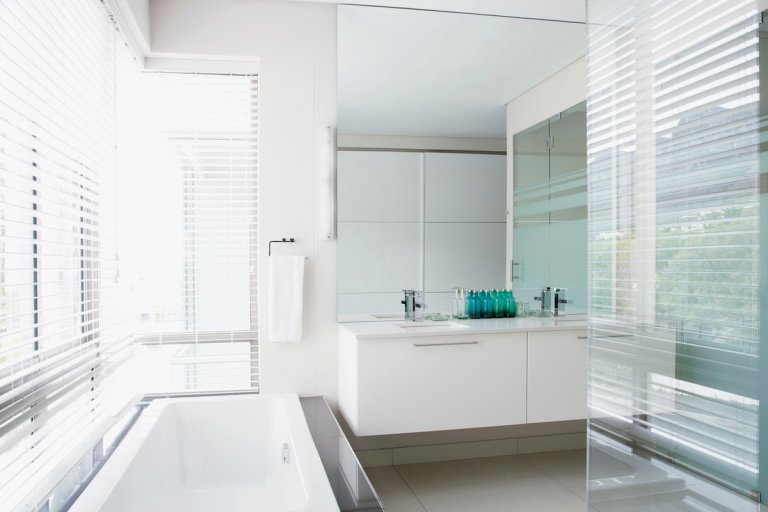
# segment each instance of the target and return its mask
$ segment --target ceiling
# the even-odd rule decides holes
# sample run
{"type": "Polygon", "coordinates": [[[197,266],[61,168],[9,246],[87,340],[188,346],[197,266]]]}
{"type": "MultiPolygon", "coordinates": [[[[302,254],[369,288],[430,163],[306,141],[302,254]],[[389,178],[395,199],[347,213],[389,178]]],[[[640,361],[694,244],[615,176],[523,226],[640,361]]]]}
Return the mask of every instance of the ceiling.
{"type": "Polygon", "coordinates": [[[303,0],[312,2],[383,6],[484,14],[555,20],[586,22],[586,2],[574,0],[361,0],[357,1],[339,0],[303,0]]]}
{"type": "MultiPolygon", "coordinates": [[[[586,33],[584,24],[374,7],[339,6],[338,25],[338,91],[339,133],[360,134],[471,137],[504,137],[506,125],[505,104],[583,55],[586,33]]],[[[438,4],[500,4],[492,1],[463,2],[444,0],[438,4]]],[[[536,4],[516,1],[504,4],[536,4]]],[[[408,3],[427,4],[426,0],[408,3]]]]}

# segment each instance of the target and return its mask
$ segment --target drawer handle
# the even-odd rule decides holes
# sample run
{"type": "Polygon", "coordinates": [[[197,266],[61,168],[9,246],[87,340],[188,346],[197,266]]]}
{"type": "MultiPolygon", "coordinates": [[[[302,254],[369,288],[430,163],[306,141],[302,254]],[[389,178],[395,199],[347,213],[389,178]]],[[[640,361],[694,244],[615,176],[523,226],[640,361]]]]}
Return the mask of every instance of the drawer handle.
{"type": "Polygon", "coordinates": [[[480,343],[477,341],[466,341],[462,342],[454,342],[432,343],[414,343],[413,346],[416,347],[432,347],[441,346],[464,345],[476,345],[480,343]]]}
{"type": "Polygon", "coordinates": [[[588,336],[578,336],[578,339],[582,340],[584,339],[588,339],[588,336]]]}

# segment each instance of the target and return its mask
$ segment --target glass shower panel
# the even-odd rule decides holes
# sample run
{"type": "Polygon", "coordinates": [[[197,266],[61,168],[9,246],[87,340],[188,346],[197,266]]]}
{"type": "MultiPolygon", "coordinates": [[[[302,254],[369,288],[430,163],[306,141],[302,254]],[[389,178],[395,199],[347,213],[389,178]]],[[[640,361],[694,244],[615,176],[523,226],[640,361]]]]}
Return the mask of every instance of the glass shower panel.
{"type": "Polygon", "coordinates": [[[758,507],[758,373],[760,336],[759,267],[760,234],[758,119],[758,15],[753,2],[726,0],[704,2],[637,0],[588,0],[588,102],[590,339],[589,382],[589,503],[596,511],[755,511],[758,507]]]}
{"type": "Polygon", "coordinates": [[[551,238],[549,218],[549,151],[548,147],[549,133],[549,121],[545,121],[513,136],[514,155],[513,160],[513,257],[512,280],[516,300],[531,303],[531,310],[537,306],[533,302],[533,298],[541,288],[551,283],[551,238]]]}

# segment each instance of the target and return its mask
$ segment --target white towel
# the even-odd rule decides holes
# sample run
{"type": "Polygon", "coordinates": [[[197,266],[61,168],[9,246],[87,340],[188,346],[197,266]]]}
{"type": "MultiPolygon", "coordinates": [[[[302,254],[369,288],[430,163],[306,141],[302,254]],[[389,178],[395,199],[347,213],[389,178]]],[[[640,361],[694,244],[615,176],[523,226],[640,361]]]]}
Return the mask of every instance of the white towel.
{"type": "Polygon", "coordinates": [[[269,341],[277,342],[300,341],[302,334],[303,294],[303,282],[305,258],[301,256],[270,256],[269,261],[270,268],[269,297],[269,341]]]}

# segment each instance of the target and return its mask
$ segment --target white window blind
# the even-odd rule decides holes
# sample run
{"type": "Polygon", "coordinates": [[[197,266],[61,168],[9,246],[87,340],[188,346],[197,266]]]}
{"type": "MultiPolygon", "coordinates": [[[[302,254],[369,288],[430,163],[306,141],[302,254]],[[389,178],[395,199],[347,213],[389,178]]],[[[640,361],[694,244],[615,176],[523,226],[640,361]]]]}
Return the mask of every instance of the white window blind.
{"type": "Polygon", "coordinates": [[[143,73],[104,5],[96,0],[74,0],[65,2],[0,0],[0,509],[35,510],[57,489],[50,504],[66,502],[74,467],[141,392],[258,390],[256,282],[256,77],[173,73],[143,73]]]}
{"type": "MultiPolygon", "coordinates": [[[[645,457],[662,461],[750,497],[756,488],[758,423],[757,371],[760,320],[758,305],[759,280],[758,23],[754,2],[729,0],[713,1],[590,0],[588,44],[588,133],[590,236],[590,445],[596,449],[608,440],[645,457]]],[[[622,475],[594,458],[590,468],[593,481],[622,475]]],[[[612,497],[620,501],[636,492],[629,483],[615,487],[612,497]]],[[[692,498],[686,503],[670,504],[668,510],[705,509],[692,498]]],[[[601,489],[593,486],[590,498],[599,502],[601,489]]]]}
{"type": "Polygon", "coordinates": [[[257,76],[192,73],[144,72],[143,81],[148,109],[146,123],[151,129],[144,144],[142,165],[120,181],[139,209],[131,208],[134,241],[122,244],[135,292],[137,313],[142,322],[135,328],[143,334],[145,366],[155,369],[145,389],[152,393],[258,389],[256,236],[257,76]]]}
{"type": "Polygon", "coordinates": [[[126,403],[128,388],[115,382],[114,368],[123,360],[130,342],[118,294],[116,181],[117,69],[135,65],[102,4],[93,0],[69,0],[65,2],[0,0],[0,505],[3,510],[33,510],[108,424],[118,405],[126,403]]]}

